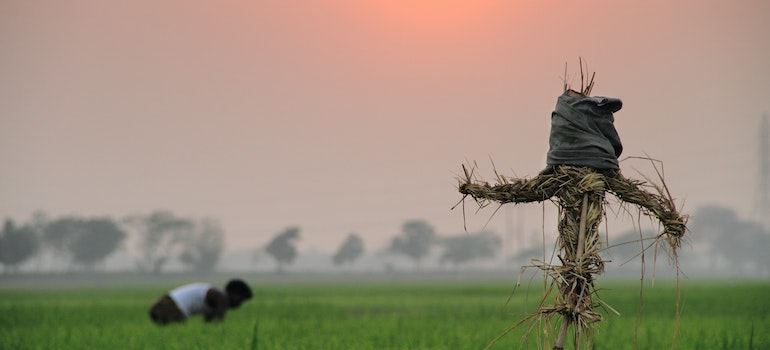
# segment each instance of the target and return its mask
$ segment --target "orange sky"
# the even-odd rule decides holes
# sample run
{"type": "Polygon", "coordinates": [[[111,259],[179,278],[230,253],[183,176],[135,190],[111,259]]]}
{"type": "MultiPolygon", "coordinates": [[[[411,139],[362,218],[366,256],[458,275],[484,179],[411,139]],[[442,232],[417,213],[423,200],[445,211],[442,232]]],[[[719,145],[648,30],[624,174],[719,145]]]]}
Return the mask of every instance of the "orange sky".
{"type": "MultiPolygon", "coordinates": [[[[532,176],[544,166],[550,114],[561,88],[565,61],[569,63],[569,82],[577,84],[577,60],[580,55],[597,74],[595,94],[622,98],[625,105],[615,118],[627,155],[650,156],[664,161],[668,186],[690,208],[720,202],[750,216],[756,173],[756,130],[762,113],[770,110],[770,5],[765,1],[587,1],[560,3],[541,1],[334,1],[136,1],[121,3],[82,0],[39,2],[7,0],[0,3],[0,179],[0,215],[25,221],[35,209],[54,215],[122,215],[167,208],[183,216],[219,218],[228,232],[228,247],[261,246],[287,225],[303,227],[302,249],[333,250],[350,231],[360,233],[372,249],[385,245],[406,219],[427,219],[442,235],[462,232],[462,214],[448,209],[457,199],[455,174],[464,161],[478,161],[483,175],[492,179],[490,156],[505,175],[532,176]]],[[[532,231],[540,228],[539,206],[514,208],[532,231]]],[[[469,229],[480,229],[492,211],[470,216],[469,229]]],[[[503,214],[489,222],[492,230],[505,230],[503,214]]],[[[633,167],[627,167],[626,176],[637,176],[633,167]]]]}

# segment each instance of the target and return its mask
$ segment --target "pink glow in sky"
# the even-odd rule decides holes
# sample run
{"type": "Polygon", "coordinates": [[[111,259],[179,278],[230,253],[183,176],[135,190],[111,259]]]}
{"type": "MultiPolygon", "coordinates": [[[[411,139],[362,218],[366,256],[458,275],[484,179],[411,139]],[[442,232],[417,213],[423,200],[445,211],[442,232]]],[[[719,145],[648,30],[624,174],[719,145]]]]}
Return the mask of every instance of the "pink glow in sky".
{"type": "MultiPolygon", "coordinates": [[[[24,221],[37,209],[53,215],[120,216],[166,208],[181,216],[218,218],[228,232],[228,249],[261,246],[287,225],[302,227],[301,249],[333,250],[350,232],[358,232],[372,249],[384,246],[407,219],[426,219],[441,235],[463,232],[462,212],[448,210],[458,199],[455,176],[465,161],[478,161],[482,175],[492,180],[490,156],[502,174],[533,176],[545,165],[550,114],[561,89],[565,62],[569,64],[568,82],[579,84],[577,60],[581,56],[597,74],[594,94],[622,98],[625,106],[615,117],[625,148],[624,155],[650,156],[664,162],[667,184],[687,208],[716,203],[733,207],[742,215],[751,215],[757,171],[757,128],[762,114],[770,109],[770,1],[585,1],[560,3],[544,1],[332,0],[308,1],[36,1],[5,0],[0,5],[0,215],[24,221]]],[[[491,212],[471,216],[468,229],[479,230],[491,212]]],[[[502,216],[489,222],[491,230],[503,231],[502,216]]],[[[539,228],[539,217],[527,222],[539,228]]],[[[638,175],[629,167],[626,176],[638,175]]]]}

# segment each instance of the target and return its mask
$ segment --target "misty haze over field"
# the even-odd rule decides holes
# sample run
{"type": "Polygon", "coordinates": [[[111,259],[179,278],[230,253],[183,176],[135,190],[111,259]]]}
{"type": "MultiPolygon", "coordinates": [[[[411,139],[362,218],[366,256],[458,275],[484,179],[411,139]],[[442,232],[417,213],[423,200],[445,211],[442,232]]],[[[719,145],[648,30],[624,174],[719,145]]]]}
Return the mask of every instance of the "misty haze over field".
{"type": "MultiPolygon", "coordinates": [[[[545,167],[551,113],[564,84],[580,84],[579,56],[597,76],[593,95],[617,97],[624,101],[614,120],[627,156],[652,157],[664,165],[665,182],[682,211],[693,218],[680,258],[684,272],[768,278],[768,261],[754,250],[768,246],[767,180],[767,151],[762,152],[762,116],[770,112],[770,3],[761,0],[616,2],[599,0],[565,3],[502,1],[363,1],[351,0],[230,2],[136,1],[121,3],[78,0],[46,3],[11,0],[0,3],[0,217],[13,223],[4,229],[5,261],[16,261],[29,248],[28,259],[3,266],[19,273],[43,271],[275,271],[279,262],[264,250],[285,230],[299,228],[299,236],[273,245],[275,253],[291,247],[296,254],[284,265],[285,271],[382,271],[502,269],[514,271],[553,246],[558,218],[552,203],[478,209],[471,201],[450,211],[461,197],[456,188],[462,164],[478,164],[477,175],[493,183],[496,171],[507,177],[532,177],[545,167]],[[417,262],[407,249],[394,249],[394,239],[404,234],[404,223],[417,221],[432,228],[437,239],[417,262]],[[335,266],[332,258],[351,235],[363,242],[363,252],[337,257],[350,260],[335,266]],[[498,238],[464,238],[485,231],[498,238]],[[36,243],[18,237],[40,234],[36,243]]],[[[605,220],[611,245],[658,230],[657,225],[615,206],[605,220]]],[[[626,177],[657,179],[651,161],[633,158],[620,163],[626,177]]],[[[636,255],[620,249],[606,254],[618,265],[636,255]]],[[[638,259],[619,267],[608,266],[607,273],[639,266],[638,259]]]]}
{"type": "MultiPolygon", "coordinates": [[[[289,227],[275,234],[268,245],[224,251],[226,234],[215,221],[208,220],[197,223],[168,212],[157,212],[145,217],[134,217],[116,223],[108,219],[86,219],[74,218],[46,219],[40,213],[34,222],[18,226],[7,220],[0,239],[0,261],[3,265],[4,276],[107,273],[111,272],[136,273],[159,276],[170,273],[228,273],[299,274],[338,273],[358,275],[391,275],[395,273],[450,273],[471,276],[493,272],[512,276],[523,267],[528,266],[529,275],[537,271],[534,260],[552,261],[556,230],[526,233],[515,229],[516,221],[510,210],[506,212],[512,230],[501,234],[490,231],[466,232],[450,235],[438,232],[426,220],[405,221],[399,232],[392,235],[390,247],[371,247],[358,234],[352,233],[343,241],[336,242],[337,251],[297,250],[297,243],[302,240],[303,230],[299,227],[289,227]],[[132,247],[128,245],[129,241],[140,243],[132,247]],[[22,252],[29,253],[13,261],[22,252]]],[[[765,252],[770,243],[770,234],[760,223],[740,219],[732,209],[716,206],[697,208],[689,223],[689,232],[680,251],[678,264],[684,276],[699,277],[770,278],[770,257],[765,252]]],[[[599,232],[608,241],[600,255],[606,263],[605,276],[613,277],[639,276],[645,255],[645,268],[659,277],[674,277],[676,272],[670,250],[665,243],[656,244],[654,239],[659,233],[651,226],[623,232],[599,232]]]]}

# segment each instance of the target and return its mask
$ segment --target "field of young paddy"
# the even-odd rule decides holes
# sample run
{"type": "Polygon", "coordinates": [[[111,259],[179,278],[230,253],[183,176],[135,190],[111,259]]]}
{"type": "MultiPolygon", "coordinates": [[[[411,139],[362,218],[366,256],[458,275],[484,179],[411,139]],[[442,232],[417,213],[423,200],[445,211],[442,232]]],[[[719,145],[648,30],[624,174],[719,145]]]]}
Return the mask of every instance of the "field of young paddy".
{"type": "MultiPolygon", "coordinates": [[[[161,283],[127,287],[104,286],[72,287],[62,289],[31,287],[0,288],[0,349],[482,349],[504,330],[535,310],[543,285],[536,282],[521,288],[511,297],[512,283],[484,281],[399,281],[395,282],[379,281],[360,282],[347,281],[338,283],[283,283],[253,284],[254,299],[228,314],[225,323],[207,325],[198,317],[185,324],[159,327],[149,321],[146,310],[156,298],[176,284],[161,283]]],[[[770,349],[770,300],[770,282],[691,281],[682,281],[679,330],[676,340],[676,349],[770,349]]],[[[635,337],[639,349],[670,349],[675,325],[676,288],[674,283],[658,281],[654,287],[644,286],[641,316],[637,330],[640,290],[638,282],[605,282],[600,285],[600,296],[622,315],[603,312],[605,319],[596,329],[594,349],[634,349],[635,337]]],[[[491,349],[538,349],[536,334],[523,341],[521,327],[499,340],[491,349]]]]}

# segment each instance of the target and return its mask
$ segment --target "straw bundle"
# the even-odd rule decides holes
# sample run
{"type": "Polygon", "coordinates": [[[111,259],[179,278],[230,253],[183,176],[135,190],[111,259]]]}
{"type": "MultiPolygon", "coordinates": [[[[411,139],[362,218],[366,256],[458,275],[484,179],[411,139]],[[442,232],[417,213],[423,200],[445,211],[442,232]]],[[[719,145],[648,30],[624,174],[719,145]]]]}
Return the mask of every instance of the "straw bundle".
{"type": "MultiPolygon", "coordinates": [[[[549,174],[542,174],[530,179],[507,179],[498,175],[498,184],[474,183],[471,175],[465,167],[465,177],[459,185],[459,192],[463,194],[463,200],[470,195],[481,208],[493,202],[502,203],[518,203],[548,200],[555,196],[560,210],[558,245],[560,265],[554,265],[538,260],[533,260],[536,266],[547,274],[551,282],[537,312],[508,330],[515,328],[526,320],[544,319],[548,325],[554,316],[561,315],[561,324],[553,349],[562,349],[568,327],[573,326],[575,347],[579,350],[581,343],[590,349],[592,324],[601,320],[601,315],[594,310],[601,304],[611,308],[595,297],[594,276],[604,271],[604,262],[600,257],[601,241],[597,230],[604,214],[605,193],[610,192],[622,201],[640,206],[645,214],[659,218],[664,228],[659,237],[665,240],[671,248],[674,259],[685,230],[686,220],[677,211],[671,198],[663,188],[656,187],[658,194],[645,191],[646,183],[624,178],[618,170],[597,170],[592,168],[559,165],[549,174]],[[554,299],[554,305],[546,306],[546,301],[551,298],[555,288],[557,292],[554,299]]],[[[533,321],[527,330],[535,326],[533,321]]]]}

